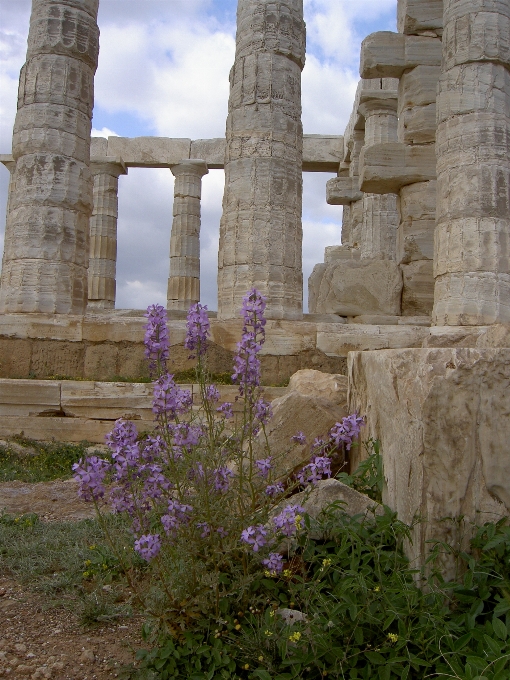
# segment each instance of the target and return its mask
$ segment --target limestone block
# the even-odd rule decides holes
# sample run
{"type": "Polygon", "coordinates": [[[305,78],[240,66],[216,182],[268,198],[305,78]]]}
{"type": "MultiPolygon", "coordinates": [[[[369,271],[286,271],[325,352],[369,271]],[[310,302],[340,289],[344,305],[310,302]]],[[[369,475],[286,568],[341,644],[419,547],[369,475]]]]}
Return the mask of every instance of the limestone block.
{"type": "Polygon", "coordinates": [[[365,324],[374,326],[383,325],[397,325],[399,321],[402,317],[394,315],[358,315],[360,316],[348,317],[347,319],[347,323],[352,324],[365,324]]]}
{"type": "Polygon", "coordinates": [[[331,356],[347,357],[350,351],[360,351],[412,347],[421,347],[424,340],[428,337],[430,329],[422,326],[392,325],[374,325],[352,324],[338,325],[320,323],[317,327],[317,348],[331,356]]]}
{"type": "Polygon", "coordinates": [[[411,146],[399,143],[385,143],[363,148],[360,157],[360,189],[365,192],[382,194],[397,193],[404,186],[418,182],[430,181],[436,179],[436,166],[435,145],[411,146]]]}
{"type": "Polygon", "coordinates": [[[510,11],[507,4],[502,2],[498,8],[488,3],[477,2],[470,5],[458,3],[456,7],[452,3],[448,3],[445,14],[445,27],[443,36],[444,54],[444,71],[448,70],[457,65],[477,61],[496,62],[504,65],[508,68],[510,64],[510,11]]]}
{"type": "Polygon", "coordinates": [[[310,447],[316,437],[326,435],[331,427],[348,415],[345,403],[341,405],[322,398],[306,395],[296,391],[290,391],[285,395],[276,399],[272,403],[273,416],[265,428],[265,436],[261,432],[255,444],[255,455],[262,454],[266,451],[266,436],[271,454],[274,458],[274,467],[273,474],[275,479],[284,479],[291,475],[293,471],[309,461],[310,453],[310,447]],[[301,430],[306,436],[307,444],[295,444],[290,439],[301,430]]]}
{"type": "Polygon", "coordinates": [[[83,340],[91,342],[120,342],[143,343],[144,335],[143,327],[147,320],[142,317],[120,317],[116,315],[102,314],[96,314],[89,311],[83,321],[83,340]]]}
{"type": "Polygon", "coordinates": [[[289,381],[288,391],[295,391],[305,396],[327,399],[333,403],[344,406],[347,402],[347,378],[343,375],[324,373],[320,371],[311,369],[303,369],[292,375],[289,381]]]}
{"type": "Polygon", "coordinates": [[[344,141],[343,136],[307,135],[303,135],[303,171],[320,172],[324,172],[329,171],[336,172],[344,154],[344,141]]]}
{"type": "Polygon", "coordinates": [[[384,195],[365,193],[363,200],[363,219],[360,240],[361,259],[376,257],[381,257],[392,260],[396,260],[396,244],[397,234],[400,218],[398,208],[398,196],[394,194],[384,194],[384,195]]]}
{"type": "Polygon", "coordinates": [[[152,385],[144,383],[92,382],[82,381],[61,381],[61,407],[67,417],[93,418],[99,420],[114,420],[121,418],[153,421],[152,406],[152,385]]]}
{"type": "Polygon", "coordinates": [[[418,260],[410,263],[401,265],[403,280],[402,305],[402,315],[407,316],[423,316],[431,314],[434,302],[434,287],[433,264],[432,260],[418,260]]]}
{"type": "Polygon", "coordinates": [[[359,188],[359,177],[336,177],[328,181],[326,187],[326,200],[329,205],[348,205],[354,202],[359,201],[363,198],[363,194],[359,188]]]}
{"type": "MultiPolygon", "coordinates": [[[[456,548],[467,549],[471,535],[470,522],[480,524],[508,516],[510,509],[510,458],[508,444],[510,433],[510,349],[410,349],[350,354],[349,360],[350,410],[356,410],[367,417],[362,436],[380,439],[385,479],[384,502],[398,513],[399,519],[410,524],[416,516],[426,519],[413,527],[413,542],[405,547],[415,567],[423,565],[431,546],[425,542],[434,539],[445,541],[456,548]],[[465,518],[461,526],[444,518],[465,518]]],[[[452,559],[444,564],[446,579],[454,576],[452,559]]]]}
{"type": "Polygon", "coordinates": [[[42,340],[36,340],[33,344],[31,363],[31,373],[37,378],[42,378],[54,376],[63,376],[77,378],[82,376],[83,368],[83,360],[85,349],[83,343],[78,343],[42,340]]]}
{"type": "Polygon", "coordinates": [[[360,260],[360,249],[349,246],[329,246],[325,248],[324,261],[325,264],[340,260],[360,260]]]}
{"type": "Polygon", "coordinates": [[[28,378],[30,370],[31,348],[30,340],[1,337],[0,340],[0,377],[5,378],[28,378]]]}
{"type": "Polygon", "coordinates": [[[443,26],[443,0],[399,0],[397,20],[398,32],[410,35],[415,34],[419,34],[425,31],[434,31],[439,34],[443,26]]]}
{"type": "Polygon", "coordinates": [[[404,264],[417,260],[433,259],[434,253],[434,235],[436,219],[436,203],[437,185],[436,181],[416,183],[402,187],[400,194],[400,222],[397,237],[397,261],[404,264]]]}
{"type": "Polygon", "coordinates": [[[333,503],[337,503],[338,510],[346,513],[352,517],[362,515],[370,516],[375,511],[378,515],[383,512],[382,507],[367,496],[333,478],[320,481],[312,488],[299,493],[286,500],[278,507],[282,509],[289,504],[299,504],[312,519],[318,519],[321,513],[333,503]]]}
{"type": "Polygon", "coordinates": [[[216,138],[214,139],[208,139],[192,140],[191,145],[190,158],[197,159],[203,159],[209,169],[220,169],[224,168],[226,146],[226,142],[225,138],[216,138]]]}
{"type": "Polygon", "coordinates": [[[0,416],[22,416],[48,414],[60,412],[60,385],[57,381],[17,380],[0,379],[0,416]]]}
{"type": "Polygon", "coordinates": [[[121,157],[127,167],[147,167],[151,168],[168,167],[175,165],[184,159],[189,159],[191,150],[191,139],[158,137],[138,137],[134,138],[114,137],[108,137],[108,156],[121,157]]]}
{"type": "Polygon", "coordinates": [[[23,314],[0,314],[0,336],[11,338],[36,338],[52,340],[60,340],[79,341],[83,340],[82,329],[83,316],[79,315],[74,316],[70,315],[61,315],[34,313],[29,315],[23,314]]]}
{"type": "Polygon", "coordinates": [[[112,343],[96,344],[88,345],[85,350],[83,376],[89,380],[108,380],[116,376],[128,377],[117,370],[118,361],[119,345],[112,343]]]}
{"type": "Polygon", "coordinates": [[[362,314],[383,314],[398,315],[400,311],[400,300],[402,289],[402,280],[400,271],[397,265],[390,260],[374,259],[361,260],[357,261],[343,261],[331,263],[324,272],[317,297],[316,313],[333,313],[342,316],[356,316],[362,314]]]}
{"type": "Polygon", "coordinates": [[[419,36],[408,36],[387,31],[383,31],[370,34],[362,43],[361,52],[360,74],[363,79],[390,78],[400,78],[405,70],[414,68],[421,65],[430,66],[439,66],[441,62],[441,42],[438,38],[419,36]]]}
{"type": "MultiPolygon", "coordinates": [[[[143,344],[134,344],[130,346],[126,343],[127,345],[119,347],[118,351],[117,366],[117,375],[131,379],[149,378],[148,364],[145,355],[145,348],[143,344]]],[[[172,352],[171,359],[176,353],[172,352]]],[[[188,368],[183,365],[182,369],[188,368]]],[[[171,361],[169,365],[171,369],[171,361]]]]}
{"type": "Polygon", "coordinates": [[[361,244],[361,240],[364,214],[363,212],[364,204],[363,199],[355,202],[350,205],[350,245],[355,248],[359,248],[361,244]]]}
{"type": "Polygon", "coordinates": [[[90,148],[90,155],[91,161],[96,157],[106,157],[108,154],[108,139],[103,137],[91,137],[90,148]]]}
{"type": "Polygon", "coordinates": [[[424,106],[420,106],[404,109],[399,119],[399,123],[398,140],[406,144],[425,144],[434,143],[436,139],[436,103],[424,106]]]}
{"type": "Polygon", "coordinates": [[[318,298],[322,280],[326,271],[327,267],[326,263],[320,263],[315,265],[313,270],[308,279],[308,306],[310,314],[317,314],[317,308],[318,298]]]}
{"type": "Polygon", "coordinates": [[[491,272],[476,272],[449,272],[439,276],[436,275],[434,308],[432,317],[434,325],[442,326],[447,325],[489,325],[495,323],[510,324],[510,275],[491,272]]]}
{"type": "Polygon", "coordinates": [[[400,79],[398,92],[399,104],[399,113],[401,113],[404,109],[429,105],[436,102],[438,82],[441,76],[441,68],[438,66],[426,66],[420,65],[413,69],[405,72],[400,79]]]}

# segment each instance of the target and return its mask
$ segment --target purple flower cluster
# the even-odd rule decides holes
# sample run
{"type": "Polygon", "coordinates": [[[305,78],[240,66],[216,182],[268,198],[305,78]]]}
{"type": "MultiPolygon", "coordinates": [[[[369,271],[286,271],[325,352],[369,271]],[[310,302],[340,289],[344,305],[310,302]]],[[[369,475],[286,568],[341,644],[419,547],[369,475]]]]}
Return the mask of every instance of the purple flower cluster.
{"type": "Polygon", "coordinates": [[[259,474],[265,479],[267,479],[269,472],[272,468],[272,457],[269,457],[265,459],[255,460],[255,464],[258,469],[259,474]]]}
{"type": "Polygon", "coordinates": [[[306,465],[297,475],[298,481],[302,484],[315,484],[322,479],[331,477],[331,459],[326,456],[315,456],[310,464],[306,465]]]}
{"type": "Polygon", "coordinates": [[[265,339],[265,327],[266,321],[263,315],[266,305],[266,300],[256,289],[252,289],[243,299],[243,306],[241,311],[244,321],[241,340],[237,345],[237,350],[234,360],[234,372],[231,379],[239,385],[240,395],[252,396],[256,387],[260,385],[260,361],[257,356],[265,339]]]}
{"type": "Polygon", "coordinates": [[[147,534],[142,536],[134,542],[134,549],[141,557],[147,561],[149,561],[158,555],[161,549],[161,540],[159,534],[147,534]]]}
{"type": "Polygon", "coordinates": [[[168,500],[167,513],[161,517],[161,523],[164,529],[167,534],[175,534],[182,524],[188,524],[190,520],[190,516],[193,511],[192,505],[182,504],[175,500],[168,500]]]}
{"type": "Polygon", "coordinates": [[[364,419],[355,413],[345,417],[344,417],[341,423],[336,423],[329,433],[330,440],[338,447],[345,445],[346,450],[349,451],[351,447],[353,440],[358,437],[362,426],[364,425],[364,419]]]}
{"type": "Polygon", "coordinates": [[[210,385],[206,387],[205,392],[206,399],[211,402],[215,403],[219,401],[220,397],[220,393],[218,389],[215,385],[210,385]]]}
{"type": "Polygon", "coordinates": [[[241,540],[249,545],[251,545],[254,552],[258,552],[260,548],[264,547],[267,543],[267,529],[262,525],[254,525],[256,526],[251,526],[246,529],[242,531],[241,540]]]}
{"type": "Polygon", "coordinates": [[[103,497],[105,493],[104,481],[106,474],[110,468],[110,464],[106,461],[95,456],[91,456],[74,464],[72,468],[75,473],[74,479],[79,483],[79,489],[78,493],[80,497],[87,501],[97,501],[103,497]]]}
{"type": "Polygon", "coordinates": [[[283,493],[285,489],[284,488],[283,483],[279,482],[277,482],[277,483],[269,485],[266,487],[265,492],[267,496],[272,497],[279,495],[283,493]]]}
{"type": "Polygon", "coordinates": [[[164,374],[154,383],[153,392],[153,405],[152,410],[158,419],[164,417],[173,419],[180,415],[187,413],[191,410],[192,404],[192,394],[187,390],[183,390],[177,386],[172,374],[164,374]]]}
{"type": "Polygon", "coordinates": [[[233,471],[225,467],[219,467],[213,471],[214,479],[214,486],[215,490],[221,493],[226,493],[229,488],[230,480],[234,475],[233,471]]]}
{"type": "Polygon", "coordinates": [[[149,368],[152,374],[157,369],[161,372],[166,372],[166,365],[169,355],[169,335],[167,325],[167,312],[165,308],[160,305],[153,305],[148,307],[144,316],[148,319],[148,323],[144,326],[145,332],[144,342],[145,346],[145,355],[149,362],[149,368]]]}
{"type": "Polygon", "coordinates": [[[291,441],[297,444],[298,444],[302,445],[306,443],[306,438],[305,434],[301,431],[300,431],[295,434],[295,435],[291,437],[291,441]]]}
{"type": "Polygon", "coordinates": [[[277,531],[288,537],[294,536],[298,530],[304,527],[304,520],[302,515],[305,511],[303,507],[299,505],[288,505],[277,515],[273,517],[273,522],[277,531]]]}
{"type": "Polygon", "coordinates": [[[224,402],[218,409],[217,407],[217,412],[221,413],[224,417],[226,419],[234,418],[232,417],[234,416],[233,409],[233,404],[229,402],[224,402]]]}
{"type": "Polygon", "coordinates": [[[275,574],[281,573],[283,569],[283,565],[284,561],[282,556],[278,553],[270,553],[267,559],[262,560],[262,564],[272,573],[277,573],[275,574]]]}
{"type": "Polygon", "coordinates": [[[187,332],[184,346],[192,352],[189,358],[194,358],[203,356],[207,350],[210,326],[207,311],[207,306],[203,306],[198,302],[189,308],[187,319],[187,332]]]}
{"type": "Polygon", "coordinates": [[[261,424],[265,425],[271,418],[273,414],[271,404],[260,398],[255,405],[255,417],[261,424]]]}

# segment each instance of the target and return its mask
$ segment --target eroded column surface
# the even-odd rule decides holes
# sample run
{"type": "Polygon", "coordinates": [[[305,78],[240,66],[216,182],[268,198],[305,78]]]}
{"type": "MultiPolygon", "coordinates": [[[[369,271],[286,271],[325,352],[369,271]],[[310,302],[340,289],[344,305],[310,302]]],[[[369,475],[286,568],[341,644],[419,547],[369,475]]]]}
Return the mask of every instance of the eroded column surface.
{"type": "Polygon", "coordinates": [[[93,210],[90,222],[90,251],[88,277],[88,308],[111,309],[115,308],[116,288],[117,231],[118,207],[118,190],[119,176],[128,172],[123,162],[119,159],[107,157],[103,159],[95,159],[91,164],[91,171],[94,179],[93,202],[93,210]]]}
{"type": "Polygon", "coordinates": [[[510,322],[510,4],[501,0],[444,0],[443,66],[439,86],[437,148],[438,198],[434,261],[435,285],[433,320],[434,325],[481,325],[510,322]]]}
{"type": "Polygon", "coordinates": [[[202,177],[209,172],[206,163],[202,160],[193,160],[184,160],[170,169],[175,177],[173,219],[170,243],[170,273],[168,281],[167,302],[167,309],[187,311],[191,305],[200,301],[200,237],[201,215],[201,193],[202,177]]]}
{"type": "MultiPolygon", "coordinates": [[[[398,194],[379,194],[365,193],[363,197],[363,217],[360,240],[361,258],[381,257],[385,259],[396,260],[396,240],[398,227],[400,219],[398,208],[398,194]]],[[[360,113],[365,117],[365,133],[364,146],[397,141],[397,129],[398,125],[396,92],[382,90],[374,94],[381,95],[376,97],[372,94],[361,101],[359,108],[360,113]]]]}
{"type": "Polygon", "coordinates": [[[227,119],[225,169],[226,182],[220,231],[218,282],[218,314],[220,318],[238,317],[242,304],[242,298],[250,288],[257,287],[268,299],[266,314],[269,318],[302,319],[302,165],[301,76],[305,58],[305,27],[303,19],[303,0],[238,0],[236,57],[230,76],[229,114],[227,119]]]}
{"type": "Polygon", "coordinates": [[[91,121],[93,104],[93,80],[98,58],[99,34],[97,23],[98,0],[33,0],[26,62],[21,71],[18,98],[18,107],[13,136],[13,155],[16,165],[5,243],[0,296],[0,312],[84,313],[87,304],[89,243],[89,220],[92,209],[92,177],[89,169],[91,121]]]}

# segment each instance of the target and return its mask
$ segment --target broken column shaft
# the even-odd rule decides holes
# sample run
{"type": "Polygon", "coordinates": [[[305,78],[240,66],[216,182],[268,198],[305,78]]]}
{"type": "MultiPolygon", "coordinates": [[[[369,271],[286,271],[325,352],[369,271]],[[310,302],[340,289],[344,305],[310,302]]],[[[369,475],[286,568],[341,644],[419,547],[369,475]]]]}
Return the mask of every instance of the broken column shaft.
{"type": "Polygon", "coordinates": [[[119,175],[128,173],[123,161],[115,157],[95,158],[91,165],[91,171],[94,179],[93,210],[90,222],[90,251],[88,281],[88,308],[111,309],[115,308],[116,284],[117,237],[118,201],[118,191],[119,175]]]}
{"type": "Polygon", "coordinates": [[[17,113],[13,136],[13,157],[16,162],[6,233],[0,295],[0,311],[4,313],[21,312],[39,312],[69,314],[83,314],[87,304],[87,274],[89,254],[89,220],[92,209],[92,179],[89,168],[91,122],[93,103],[93,81],[98,59],[99,33],[97,22],[98,0],[33,0],[26,62],[21,71],[17,113]]]}
{"type": "Polygon", "coordinates": [[[254,286],[267,298],[266,317],[271,318],[302,319],[302,165],[301,76],[305,58],[305,27],[303,19],[303,0],[238,0],[236,58],[230,77],[230,93],[226,135],[225,177],[226,181],[220,232],[218,283],[218,316],[224,319],[238,316],[245,293],[254,286]]]}
{"type": "Polygon", "coordinates": [[[170,169],[175,177],[174,194],[173,220],[170,243],[170,273],[168,281],[167,306],[169,310],[188,311],[189,307],[200,301],[200,237],[201,215],[201,193],[202,177],[209,172],[206,163],[202,160],[184,160],[170,169]]]}

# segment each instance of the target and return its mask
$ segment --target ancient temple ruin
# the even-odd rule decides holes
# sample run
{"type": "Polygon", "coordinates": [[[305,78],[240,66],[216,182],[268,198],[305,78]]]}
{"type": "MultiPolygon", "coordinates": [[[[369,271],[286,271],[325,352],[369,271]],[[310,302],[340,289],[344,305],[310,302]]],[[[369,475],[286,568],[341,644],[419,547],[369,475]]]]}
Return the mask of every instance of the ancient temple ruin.
{"type": "MultiPolygon", "coordinates": [[[[302,0],[239,0],[236,55],[231,75],[226,138],[203,140],[159,138],[90,138],[94,77],[98,54],[97,0],[33,0],[27,59],[21,73],[12,155],[0,158],[11,174],[0,296],[0,376],[11,379],[63,376],[100,381],[143,376],[143,318],[140,312],[115,309],[117,198],[119,178],[133,167],[168,167],[176,177],[169,264],[168,302],[174,370],[190,366],[184,348],[184,311],[200,298],[200,202],[202,181],[209,169],[224,168],[226,178],[218,260],[218,314],[212,318],[213,370],[226,370],[240,330],[238,312],[243,294],[254,285],[268,298],[267,342],[263,350],[263,377],[267,384],[279,384],[301,367],[349,375],[350,406],[367,417],[366,435],[380,438],[384,452],[387,502],[409,523],[418,512],[434,521],[416,529],[412,555],[423,560],[430,530],[451,539],[440,518],[464,516],[474,521],[507,515],[510,510],[510,90],[510,3],[499,0],[398,0],[398,32],[378,32],[366,37],[361,48],[359,85],[348,127],[329,136],[303,135],[301,120],[301,73],[306,56],[302,0]],[[330,245],[308,281],[310,314],[302,310],[302,171],[331,172],[325,191],[328,203],[343,206],[342,243],[330,245]]],[[[68,435],[93,413],[75,405],[107,393],[101,383],[62,383],[50,409],[39,392],[21,414],[9,379],[0,386],[9,405],[0,420],[3,435],[30,430],[29,414],[52,411],[68,435]],[[73,396],[64,403],[62,394],[70,388],[73,396]],[[61,422],[73,416],[73,428],[61,422]]],[[[109,427],[97,415],[94,425],[102,437],[109,427]]]]}

